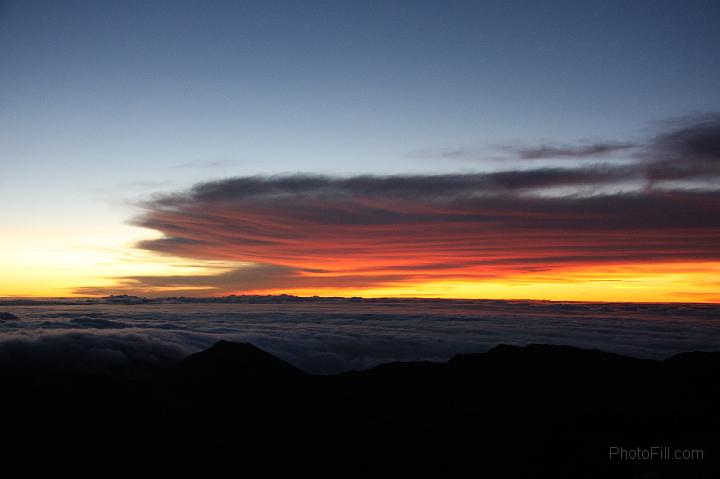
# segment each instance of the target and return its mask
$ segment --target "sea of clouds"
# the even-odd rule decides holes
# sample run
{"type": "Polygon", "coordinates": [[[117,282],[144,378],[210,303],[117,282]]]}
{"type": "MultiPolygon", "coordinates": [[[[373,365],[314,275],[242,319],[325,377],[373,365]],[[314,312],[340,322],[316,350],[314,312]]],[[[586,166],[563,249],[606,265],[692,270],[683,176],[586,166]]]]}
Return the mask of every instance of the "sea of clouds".
{"type": "Polygon", "coordinates": [[[309,372],[330,373],[367,368],[391,361],[424,360],[444,361],[458,353],[483,352],[499,344],[552,343],[599,349],[644,358],[666,358],[678,352],[700,350],[720,350],[720,305],[569,303],[518,301],[479,301],[475,302],[403,303],[199,304],[0,304],[0,309],[18,317],[0,320],[0,369],[6,372],[26,371],[30,368],[99,372],[129,363],[138,364],[169,365],[222,339],[249,342],[309,372]]]}

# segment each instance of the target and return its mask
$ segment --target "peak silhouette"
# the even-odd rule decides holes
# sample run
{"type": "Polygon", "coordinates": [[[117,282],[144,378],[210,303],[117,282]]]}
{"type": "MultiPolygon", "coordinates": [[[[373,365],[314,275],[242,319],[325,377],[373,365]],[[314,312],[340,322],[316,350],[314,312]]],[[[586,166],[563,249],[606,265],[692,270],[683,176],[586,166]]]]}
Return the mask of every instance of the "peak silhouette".
{"type": "Polygon", "coordinates": [[[179,363],[175,368],[176,372],[189,379],[201,379],[205,380],[220,379],[230,381],[254,379],[259,380],[265,380],[303,376],[305,373],[299,369],[250,343],[243,343],[221,340],[208,349],[191,355],[179,363]]]}

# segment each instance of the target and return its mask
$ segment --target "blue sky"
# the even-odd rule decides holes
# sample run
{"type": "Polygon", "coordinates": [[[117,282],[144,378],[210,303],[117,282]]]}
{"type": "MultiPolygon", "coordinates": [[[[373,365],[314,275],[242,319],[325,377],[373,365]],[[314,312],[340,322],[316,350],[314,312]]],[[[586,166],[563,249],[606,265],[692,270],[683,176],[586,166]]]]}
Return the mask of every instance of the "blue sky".
{"type": "Polygon", "coordinates": [[[9,2],[0,19],[0,111],[3,172],[19,182],[28,177],[95,187],[110,181],[192,180],[210,172],[168,170],[180,164],[225,164],[225,173],[260,173],[281,171],[358,172],[395,172],[445,170],[464,166],[419,158],[415,153],[439,149],[523,142],[573,142],[579,139],[626,139],[641,135],[650,122],[719,107],[720,64],[715,60],[720,47],[717,2],[105,2],[28,2],[9,2]]]}

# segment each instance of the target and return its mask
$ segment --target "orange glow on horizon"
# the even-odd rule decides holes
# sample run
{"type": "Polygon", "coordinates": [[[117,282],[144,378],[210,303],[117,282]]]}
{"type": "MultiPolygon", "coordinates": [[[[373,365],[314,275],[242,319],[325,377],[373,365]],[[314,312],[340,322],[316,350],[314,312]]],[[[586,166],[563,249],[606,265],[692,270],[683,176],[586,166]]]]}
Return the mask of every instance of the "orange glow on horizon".
{"type": "Polygon", "coordinates": [[[303,288],[268,289],[236,292],[235,294],[290,294],[300,296],[358,296],[371,298],[384,297],[410,297],[470,299],[521,299],[567,301],[613,302],[695,302],[720,303],[720,295],[717,291],[720,274],[720,263],[671,263],[667,264],[613,266],[585,268],[575,267],[542,275],[521,275],[490,280],[451,279],[409,283],[390,284],[376,287],[359,289],[324,287],[311,289],[303,288]]]}
{"type": "MultiPolygon", "coordinates": [[[[227,294],[288,294],[304,296],[422,297],[481,299],[524,299],[565,301],[632,302],[697,302],[720,303],[719,283],[720,263],[678,263],[602,266],[576,266],[539,272],[483,277],[482,269],[461,270],[434,275],[420,273],[415,279],[396,282],[389,281],[369,286],[352,287],[332,286],[333,278],[340,273],[302,273],[305,279],[321,279],[322,283],[315,287],[286,287],[251,289],[239,291],[220,291],[211,287],[155,287],[151,293],[139,293],[150,296],[219,296],[227,294]]],[[[53,268],[43,268],[17,264],[6,265],[0,285],[0,296],[25,297],[96,296],[105,294],[75,294],[74,290],[83,285],[104,286],[111,293],[117,286],[117,294],[134,294],[123,290],[118,276],[104,276],[103,272],[116,271],[137,274],[142,272],[160,275],[181,274],[206,275],[216,273],[215,268],[187,267],[168,261],[158,264],[146,263],[150,260],[161,261],[157,256],[144,257],[139,266],[126,258],[113,261],[87,253],[83,256],[77,253],[66,257],[53,268]],[[83,260],[93,259],[82,268],[78,263],[71,267],[71,262],[83,260]]],[[[370,269],[379,276],[393,272],[392,266],[385,272],[379,264],[373,264],[361,269],[370,269]]],[[[359,268],[360,264],[344,262],[342,266],[359,268]]],[[[363,273],[372,279],[373,274],[363,273]]]]}
{"type": "MultiPolygon", "coordinates": [[[[220,216],[208,227],[201,221],[203,235],[178,238],[157,230],[125,226],[94,232],[26,232],[0,236],[0,296],[25,297],[96,296],[127,294],[143,296],[218,296],[232,294],[290,294],[302,296],[423,297],[485,299],[518,299],[615,302],[720,302],[720,262],[710,260],[715,258],[714,230],[644,230],[633,234],[616,231],[553,230],[549,229],[495,231],[471,223],[410,223],[364,227],[305,224],[296,219],[291,234],[283,231],[294,223],[290,214],[284,223],[277,219],[271,236],[228,238],[223,229],[233,217],[220,216]]],[[[187,228],[198,227],[186,219],[170,217],[166,223],[187,228]]]]}

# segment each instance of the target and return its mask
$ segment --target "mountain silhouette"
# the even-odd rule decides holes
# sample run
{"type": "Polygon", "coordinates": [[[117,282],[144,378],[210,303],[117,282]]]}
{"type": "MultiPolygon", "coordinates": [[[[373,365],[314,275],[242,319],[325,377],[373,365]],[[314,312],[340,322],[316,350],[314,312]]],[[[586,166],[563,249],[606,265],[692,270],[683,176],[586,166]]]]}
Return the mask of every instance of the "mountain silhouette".
{"type": "Polygon", "coordinates": [[[175,370],[176,374],[188,380],[202,380],[206,381],[217,380],[229,381],[238,380],[274,380],[304,376],[304,372],[288,363],[264,351],[249,343],[240,343],[222,340],[208,349],[191,355],[176,365],[175,370]]]}
{"type": "Polygon", "coordinates": [[[662,477],[666,470],[683,477],[718,477],[720,414],[720,352],[685,352],[663,361],[643,360],[600,351],[553,345],[498,346],[485,353],[459,354],[446,362],[399,362],[333,375],[310,375],[252,344],[221,341],[208,349],[189,356],[168,369],[159,367],[104,374],[59,376],[57,371],[0,377],[5,388],[0,398],[0,411],[13,411],[3,417],[4,450],[11,451],[19,444],[33,444],[33,450],[119,448],[243,451],[266,444],[276,454],[282,447],[339,448],[345,451],[381,450],[384,458],[415,465],[435,463],[447,468],[501,465],[505,475],[595,477],[662,477]],[[703,449],[704,461],[609,461],[610,446],[637,447],[661,446],[703,449]]]}
{"type": "Polygon", "coordinates": [[[657,362],[637,359],[593,349],[584,349],[568,346],[537,344],[531,344],[523,347],[501,344],[482,354],[458,354],[447,363],[454,368],[474,369],[476,372],[485,371],[492,374],[509,374],[527,379],[532,376],[536,379],[556,377],[568,380],[575,378],[581,381],[605,375],[623,375],[643,373],[649,373],[652,368],[657,366],[657,362]]]}

